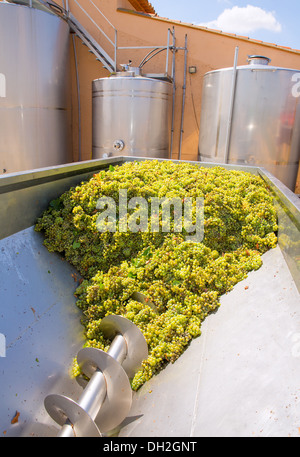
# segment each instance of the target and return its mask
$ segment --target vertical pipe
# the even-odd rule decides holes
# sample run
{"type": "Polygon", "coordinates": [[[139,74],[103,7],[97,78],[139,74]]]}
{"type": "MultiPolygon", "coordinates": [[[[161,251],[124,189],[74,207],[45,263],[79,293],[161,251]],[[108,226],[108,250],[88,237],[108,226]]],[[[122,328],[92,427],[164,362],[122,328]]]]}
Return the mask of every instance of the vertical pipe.
{"type": "Polygon", "coordinates": [[[80,92],[79,77],[78,70],[77,55],[76,51],[75,34],[73,33],[72,35],[73,45],[75,64],[76,74],[77,88],[78,108],[78,143],[79,141],[78,150],[78,159],[80,162],[82,158],[81,155],[81,113],[80,92]]]}
{"type": "Polygon", "coordinates": [[[228,121],[226,138],[225,149],[224,164],[228,163],[231,136],[232,122],[234,104],[236,87],[237,65],[238,54],[239,48],[237,47],[236,46],[235,51],[234,62],[232,80],[230,100],[229,113],[228,121]]]}
{"type": "Polygon", "coordinates": [[[173,87],[172,108],[172,113],[171,130],[171,134],[170,155],[170,159],[172,159],[173,145],[174,129],[174,125],[175,105],[175,95],[176,91],[175,70],[175,54],[176,50],[175,47],[176,43],[175,36],[175,29],[173,26],[173,33],[172,31],[173,41],[173,48],[172,53],[173,51],[172,66],[172,79],[173,87]]]}
{"type": "Polygon", "coordinates": [[[170,30],[168,27],[167,43],[167,48],[166,59],[166,63],[165,74],[168,75],[168,71],[169,57],[170,38],[170,30]]]}
{"type": "Polygon", "coordinates": [[[114,52],[114,70],[116,73],[117,69],[117,29],[115,29],[115,35],[114,52]]]}
{"type": "Polygon", "coordinates": [[[179,155],[178,159],[181,160],[181,153],[182,141],[183,127],[184,113],[185,101],[186,83],[186,79],[187,59],[187,33],[185,36],[184,61],[184,76],[183,87],[182,106],[181,119],[180,138],[179,151],[179,155]]]}

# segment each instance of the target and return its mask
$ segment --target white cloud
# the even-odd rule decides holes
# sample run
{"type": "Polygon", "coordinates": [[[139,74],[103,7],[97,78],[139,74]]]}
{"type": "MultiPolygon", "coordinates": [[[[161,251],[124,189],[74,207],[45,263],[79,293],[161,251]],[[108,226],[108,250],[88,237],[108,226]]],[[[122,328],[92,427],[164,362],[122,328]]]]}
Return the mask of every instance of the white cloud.
{"type": "Polygon", "coordinates": [[[257,30],[266,30],[276,32],[280,32],[282,29],[281,24],[275,19],[275,13],[266,11],[259,7],[248,5],[245,7],[234,6],[230,9],[226,9],[219,15],[217,19],[206,23],[197,24],[199,25],[222,30],[222,31],[240,34],[245,34],[252,33],[257,30]]]}

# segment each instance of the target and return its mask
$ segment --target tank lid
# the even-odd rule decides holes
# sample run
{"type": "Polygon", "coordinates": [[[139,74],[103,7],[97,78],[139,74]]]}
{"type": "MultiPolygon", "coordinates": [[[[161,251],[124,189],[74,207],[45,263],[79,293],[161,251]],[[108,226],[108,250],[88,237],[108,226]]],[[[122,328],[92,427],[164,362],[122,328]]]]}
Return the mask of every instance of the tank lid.
{"type": "Polygon", "coordinates": [[[271,61],[271,59],[267,57],[259,55],[250,55],[249,57],[248,55],[247,63],[248,61],[249,65],[268,65],[271,61]]]}
{"type": "Polygon", "coordinates": [[[136,75],[134,71],[129,71],[130,70],[126,71],[120,71],[112,74],[111,76],[114,77],[118,77],[122,78],[127,77],[135,77],[136,75]]]}
{"type": "Polygon", "coordinates": [[[131,66],[131,62],[130,60],[128,64],[121,64],[120,66],[122,67],[122,71],[118,72],[117,73],[118,76],[141,76],[141,71],[140,67],[135,67],[131,66]]]}

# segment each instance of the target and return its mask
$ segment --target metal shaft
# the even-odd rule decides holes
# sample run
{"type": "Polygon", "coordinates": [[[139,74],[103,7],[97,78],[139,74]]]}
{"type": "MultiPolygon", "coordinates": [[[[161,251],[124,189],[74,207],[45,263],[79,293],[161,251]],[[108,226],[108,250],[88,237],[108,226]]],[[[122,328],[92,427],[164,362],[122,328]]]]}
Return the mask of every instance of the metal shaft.
{"type": "MultiPolygon", "coordinates": [[[[98,369],[96,369],[80,397],[78,403],[91,417],[94,421],[106,396],[106,382],[102,372],[98,369]]],[[[127,353],[127,347],[126,342],[122,335],[117,334],[114,339],[107,353],[118,362],[121,364],[125,358],[127,353]]],[[[61,429],[57,436],[60,437],[73,437],[74,433],[72,425],[68,419],[61,429]]]]}

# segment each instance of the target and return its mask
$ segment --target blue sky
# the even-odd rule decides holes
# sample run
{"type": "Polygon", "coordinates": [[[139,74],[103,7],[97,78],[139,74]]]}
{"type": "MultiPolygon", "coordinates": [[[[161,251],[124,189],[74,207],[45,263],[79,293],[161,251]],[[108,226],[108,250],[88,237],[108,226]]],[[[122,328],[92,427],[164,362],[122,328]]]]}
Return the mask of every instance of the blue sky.
{"type": "Polygon", "coordinates": [[[295,49],[300,49],[300,0],[207,0],[149,0],[155,9],[158,15],[163,17],[201,25],[205,25],[209,27],[238,34],[284,46],[288,46],[295,49]]]}

